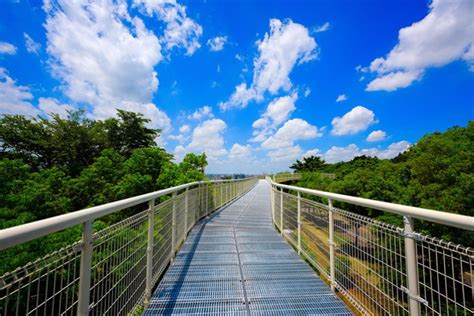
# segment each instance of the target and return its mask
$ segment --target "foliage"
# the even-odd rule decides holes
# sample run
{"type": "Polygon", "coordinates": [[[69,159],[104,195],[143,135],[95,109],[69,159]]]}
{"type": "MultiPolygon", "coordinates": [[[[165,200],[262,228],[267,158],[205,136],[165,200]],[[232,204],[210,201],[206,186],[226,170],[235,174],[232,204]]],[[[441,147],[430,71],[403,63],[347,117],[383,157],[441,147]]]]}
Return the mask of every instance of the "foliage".
{"type": "Polygon", "coordinates": [[[147,128],[145,124],[150,121],[139,114],[118,109],[118,118],[111,118],[104,121],[94,121],[87,119],[83,111],[70,112],[68,118],[63,118],[55,114],[49,120],[42,117],[30,118],[19,115],[3,115],[0,119],[0,157],[22,160],[36,170],[44,168],[50,168],[54,166],[63,170],[69,175],[77,176],[81,171],[92,163],[104,149],[111,148],[127,157],[134,149],[155,146],[155,139],[160,131],[147,128]]]}
{"type": "MultiPolygon", "coordinates": [[[[426,135],[422,138],[406,152],[391,160],[383,160],[365,156],[357,157],[350,161],[333,164],[325,164],[317,169],[318,172],[304,172],[302,178],[297,185],[305,187],[390,202],[438,210],[460,214],[474,216],[474,149],[474,122],[470,121],[466,127],[454,127],[443,133],[435,133],[426,135]],[[331,172],[337,176],[333,179],[324,175],[331,172]]],[[[460,230],[444,226],[418,221],[416,225],[418,230],[424,233],[468,246],[474,244],[474,233],[460,230]]],[[[340,206],[348,210],[398,225],[402,223],[400,216],[341,203],[340,206]]],[[[305,164],[297,161],[294,166],[303,164],[303,171],[305,164]]]]}
{"type": "MultiPolygon", "coordinates": [[[[190,182],[204,180],[204,172],[207,165],[206,155],[187,154],[181,163],[174,163],[172,155],[157,147],[155,141],[159,131],[145,127],[149,121],[140,114],[118,110],[117,117],[101,121],[94,121],[86,118],[84,112],[71,112],[66,119],[53,114],[49,120],[41,117],[32,118],[16,115],[5,115],[0,118],[0,207],[0,229],[50,217],[190,182]]],[[[3,251],[0,257],[0,275],[26,263],[78,240],[80,236],[80,227],[76,227],[3,251]]],[[[144,209],[137,206],[105,217],[94,222],[95,229],[105,227],[144,209]]]]}
{"type": "Polygon", "coordinates": [[[317,156],[309,156],[311,157],[306,157],[302,160],[304,161],[296,160],[296,161],[291,167],[290,165],[290,169],[295,169],[293,170],[297,173],[304,172],[314,172],[322,169],[326,164],[323,159],[317,156]]]}

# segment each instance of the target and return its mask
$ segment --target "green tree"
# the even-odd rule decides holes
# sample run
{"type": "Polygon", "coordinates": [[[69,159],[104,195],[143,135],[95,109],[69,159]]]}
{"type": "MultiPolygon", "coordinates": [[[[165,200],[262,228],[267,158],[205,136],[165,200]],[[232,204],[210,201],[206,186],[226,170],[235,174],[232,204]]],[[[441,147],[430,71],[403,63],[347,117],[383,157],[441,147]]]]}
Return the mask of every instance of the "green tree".
{"type": "Polygon", "coordinates": [[[290,169],[292,169],[296,172],[314,172],[323,169],[326,164],[324,160],[320,157],[316,156],[309,156],[311,157],[306,157],[302,160],[304,161],[297,160],[294,164],[290,166],[290,169]]]}
{"type": "Polygon", "coordinates": [[[146,118],[141,114],[117,109],[118,118],[111,118],[106,120],[103,124],[107,132],[107,137],[110,147],[123,154],[129,155],[133,150],[138,148],[153,147],[156,145],[155,140],[158,137],[160,130],[148,128],[146,125],[152,121],[146,118]]]}

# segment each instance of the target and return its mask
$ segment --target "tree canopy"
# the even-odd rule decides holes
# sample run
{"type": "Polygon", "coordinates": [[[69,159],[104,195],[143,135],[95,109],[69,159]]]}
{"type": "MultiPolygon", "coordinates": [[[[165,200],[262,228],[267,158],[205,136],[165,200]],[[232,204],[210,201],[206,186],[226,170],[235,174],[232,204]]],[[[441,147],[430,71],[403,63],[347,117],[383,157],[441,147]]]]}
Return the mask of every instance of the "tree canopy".
{"type": "MultiPolygon", "coordinates": [[[[378,200],[415,206],[460,214],[474,216],[474,149],[474,122],[470,121],[466,127],[453,127],[443,133],[435,133],[426,135],[406,151],[390,161],[366,156],[356,157],[351,161],[325,165],[314,169],[309,167],[311,160],[295,163],[295,169],[304,174],[297,185],[305,187],[378,200]],[[333,173],[337,176],[333,179],[329,178],[323,173],[333,173]]],[[[418,229],[425,233],[448,240],[468,245],[474,244],[474,236],[473,232],[459,231],[450,227],[422,222],[417,222],[418,229]]],[[[346,209],[366,215],[378,218],[388,222],[401,225],[401,220],[399,216],[348,205],[343,205],[346,209]]]]}
{"type": "Polygon", "coordinates": [[[325,161],[321,158],[317,156],[311,156],[303,158],[303,161],[297,160],[294,164],[290,166],[290,169],[292,169],[296,172],[313,172],[318,171],[325,167],[326,165],[325,161]]]}
{"type": "MultiPolygon", "coordinates": [[[[150,120],[137,113],[118,110],[117,117],[104,120],[92,120],[87,118],[84,112],[71,112],[66,119],[54,114],[50,119],[39,117],[34,118],[16,115],[5,115],[0,118],[0,208],[0,229],[50,217],[181,184],[205,179],[206,155],[187,154],[180,163],[175,162],[172,155],[156,145],[155,141],[160,131],[146,127],[150,120]]],[[[76,241],[80,238],[80,229],[76,227],[2,252],[1,257],[9,260],[1,259],[0,274],[66,245],[76,241]]],[[[104,227],[133,214],[139,210],[133,208],[101,219],[95,222],[96,226],[104,227]]]]}

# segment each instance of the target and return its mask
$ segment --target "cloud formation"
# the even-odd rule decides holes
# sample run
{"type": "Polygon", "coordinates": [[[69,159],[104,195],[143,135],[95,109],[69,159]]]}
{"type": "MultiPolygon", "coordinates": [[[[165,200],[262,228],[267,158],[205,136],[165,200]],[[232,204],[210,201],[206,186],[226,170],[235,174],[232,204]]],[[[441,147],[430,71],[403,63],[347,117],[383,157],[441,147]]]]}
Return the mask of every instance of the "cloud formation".
{"type": "Polygon", "coordinates": [[[250,141],[257,142],[261,142],[265,140],[268,135],[272,133],[273,130],[279,126],[288,119],[292,112],[296,110],[295,103],[298,97],[296,93],[293,93],[292,95],[280,97],[275,99],[269,103],[266,110],[259,119],[253,122],[252,126],[255,130],[253,132],[254,137],[250,141]]]}
{"type": "Polygon", "coordinates": [[[221,110],[226,110],[234,108],[245,108],[249,102],[254,100],[260,102],[262,101],[265,93],[269,93],[274,95],[281,91],[288,91],[292,88],[292,83],[289,76],[295,65],[300,65],[317,58],[317,44],[313,37],[310,36],[307,28],[302,25],[289,20],[281,21],[277,19],[270,19],[270,33],[265,33],[264,39],[256,42],[259,52],[258,56],[254,61],[254,68],[252,84],[248,88],[246,83],[242,83],[238,85],[228,101],[219,103],[221,110]]]}
{"type": "Polygon", "coordinates": [[[214,114],[212,112],[212,108],[209,106],[205,105],[205,106],[199,108],[191,114],[186,117],[190,120],[200,120],[204,118],[213,118],[214,116],[214,114]]]}
{"type": "Polygon", "coordinates": [[[395,157],[399,154],[405,151],[410,147],[410,143],[406,141],[402,141],[390,144],[386,149],[382,150],[375,148],[360,149],[357,145],[351,144],[345,147],[340,147],[334,146],[321,155],[321,156],[325,161],[330,163],[334,163],[342,161],[350,161],[355,157],[364,155],[368,156],[377,157],[381,159],[391,159],[395,157]]]}
{"type": "Polygon", "coordinates": [[[170,129],[170,121],[166,114],[160,110],[151,102],[153,95],[158,90],[158,78],[154,68],[162,59],[160,41],[154,33],[147,29],[140,18],[130,16],[126,3],[107,1],[94,2],[84,1],[65,1],[59,0],[44,6],[47,16],[45,24],[47,39],[47,50],[50,56],[50,63],[54,76],[62,81],[65,94],[75,102],[82,102],[92,105],[92,116],[99,119],[115,116],[116,108],[132,111],[140,112],[152,120],[150,126],[166,131],[170,129]]]}
{"type": "Polygon", "coordinates": [[[14,45],[7,42],[0,42],[0,54],[12,55],[16,54],[17,49],[14,45]]]}
{"type": "Polygon", "coordinates": [[[29,53],[38,54],[41,47],[41,45],[33,40],[27,33],[23,33],[25,41],[25,46],[27,50],[29,53]]]}
{"type": "Polygon", "coordinates": [[[440,67],[457,60],[462,60],[468,63],[470,70],[474,72],[474,31],[473,27],[474,13],[472,0],[433,0],[429,6],[429,13],[421,20],[399,30],[398,43],[385,57],[376,58],[372,61],[369,68],[377,77],[366,86],[366,91],[392,91],[410,86],[413,82],[422,78],[427,68],[434,67],[440,67]]]}
{"type": "Polygon", "coordinates": [[[6,69],[0,67],[0,114],[20,114],[22,115],[33,116],[40,113],[31,103],[33,96],[28,87],[19,85],[16,84],[15,80],[10,77],[6,69]]]}
{"type": "Polygon", "coordinates": [[[163,36],[160,37],[160,41],[166,50],[170,50],[176,47],[180,47],[186,49],[186,55],[193,55],[196,50],[200,47],[199,39],[203,31],[201,26],[193,20],[188,17],[187,18],[186,7],[181,5],[175,0],[162,0],[158,1],[154,0],[134,0],[134,5],[143,11],[147,16],[156,16],[158,20],[164,22],[166,26],[163,36]]]}
{"type": "Polygon", "coordinates": [[[367,141],[371,142],[375,142],[384,140],[386,137],[386,132],[385,132],[381,130],[375,130],[377,131],[372,131],[369,135],[368,134],[367,141]]]}
{"type": "Polygon", "coordinates": [[[190,143],[186,149],[187,151],[196,152],[200,153],[205,152],[210,160],[214,160],[214,161],[218,158],[227,154],[227,151],[224,147],[224,138],[223,133],[227,126],[223,120],[219,119],[211,119],[205,121],[199,125],[193,130],[192,139],[190,143]]]}
{"type": "Polygon", "coordinates": [[[332,129],[331,134],[337,136],[355,134],[362,131],[366,130],[369,126],[376,123],[376,121],[374,112],[362,106],[356,106],[350,111],[345,114],[341,117],[335,117],[332,121],[332,129]]]}
{"type": "Polygon", "coordinates": [[[225,43],[226,45],[227,40],[227,36],[218,36],[207,41],[207,45],[209,46],[209,50],[213,52],[217,52],[223,50],[225,43]]]}
{"type": "Polygon", "coordinates": [[[347,100],[347,96],[344,94],[342,94],[337,97],[336,102],[341,102],[347,100]]]}

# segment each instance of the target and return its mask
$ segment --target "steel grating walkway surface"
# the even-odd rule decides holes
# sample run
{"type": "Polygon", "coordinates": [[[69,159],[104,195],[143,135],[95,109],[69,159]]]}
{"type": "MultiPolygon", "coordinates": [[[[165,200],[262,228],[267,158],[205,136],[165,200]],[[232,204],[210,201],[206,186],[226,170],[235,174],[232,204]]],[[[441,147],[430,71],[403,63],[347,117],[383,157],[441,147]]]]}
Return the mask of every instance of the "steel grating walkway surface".
{"type": "Polygon", "coordinates": [[[230,205],[212,214],[193,229],[157,288],[144,315],[306,315],[352,315],[345,305],[281,237],[271,223],[270,186],[265,180],[260,180],[256,187],[230,205]]]}

